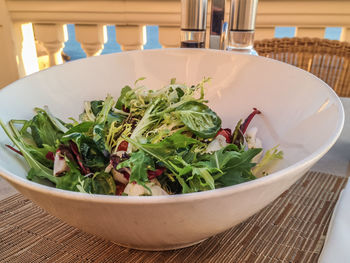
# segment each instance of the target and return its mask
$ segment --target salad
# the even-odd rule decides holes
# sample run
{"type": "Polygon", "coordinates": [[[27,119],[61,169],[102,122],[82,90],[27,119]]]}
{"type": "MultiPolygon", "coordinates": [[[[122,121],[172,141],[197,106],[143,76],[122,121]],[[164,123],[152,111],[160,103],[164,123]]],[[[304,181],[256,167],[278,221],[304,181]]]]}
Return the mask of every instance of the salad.
{"type": "Polygon", "coordinates": [[[118,100],[109,95],[103,100],[85,101],[83,113],[79,117],[79,121],[71,117],[69,123],[64,122],[53,115],[47,107],[35,109],[35,116],[30,120],[11,120],[6,126],[0,119],[0,124],[14,145],[6,145],[9,149],[23,156],[30,167],[27,177],[29,180],[61,189],[96,194],[140,196],[145,195],[162,195],[188,193],[210,190],[250,181],[266,174],[266,167],[276,160],[283,158],[283,153],[275,147],[262,153],[262,141],[256,137],[257,128],[247,129],[252,119],[261,112],[254,108],[251,114],[244,120],[239,121],[232,129],[221,127],[221,118],[206,105],[205,87],[209,79],[204,79],[199,84],[190,86],[178,84],[174,78],[163,88],[156,90],[148,90],[141,82],[144,78],[136,80],[133,88],[126,86],[122,89],[118,100]]]}

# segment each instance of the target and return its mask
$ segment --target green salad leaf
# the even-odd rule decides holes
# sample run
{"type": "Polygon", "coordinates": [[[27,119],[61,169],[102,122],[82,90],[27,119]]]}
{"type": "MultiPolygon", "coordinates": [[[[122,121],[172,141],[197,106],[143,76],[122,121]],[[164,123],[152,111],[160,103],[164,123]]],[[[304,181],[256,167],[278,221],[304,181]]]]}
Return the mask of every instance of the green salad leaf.
{"type": "Polygon", "coordinates": [[[194,133],[198,136],[205,138],[210,138],[216,135],[221,126],[221,119],[207,106],[202,103],[194,101],[190,101],[177,108],[175,112],[184,124],[194,133]]]}
{"type": "Polygon", "coordinates": [[[180,132],[177,132],[157,143],[154,143],[142,144],[142,147],[148,151],[148,152],[154,154],[152,155],[165,156],[174,155],[178,149],[185,148],[186,148],[191,145],[201,143],[197,140],[192,138],[185,135],[180,132]]]}
{"type": "Polygon", "coordinates": [[[84,180],[84,176],[81,173],[77,166],[73,163],[67,158],[65,158],[65,162],[66,160],[68,167],[69,165],[69,171],[65,172],[65,174],[59,177],[56,177],[56,188],[74,191],[78,191],[80,190],[76,187],[80,182],[80,181],[84,180]]]}
{"type": "Polygon", "coordinates": [[[97,172],[88,176],[83,176],[80,171],[76,164],[72,163],[69,159],[66,158],[66,161],[69,167],[69,171],[65,172],[64,176],[57,177],[56,187],[60,189],[70,190],[73,191],[86,193],[97,194],[114,195],[116,191],[116,186],[112,176],[110,174],[103,172],[97,172]]]}
{"type": "Polygon", "coordinates": [[[211,190],[250,181],[266,174],[267,167],[283,157],[283,153],[275,147],[266,152],[260,163],[253,161],[262,149],[247,149],[246,138],[244,133],[253,117],[261,112],[256,108],[243,122],[239,121],[235,127],[223,128],[221,119],[207,104],[205,97],[205,85],[210,79],[206,78],[196,85],[188,85],[177,83],[175,78],[158,90],[147,90],[141,82],[144,78],[137,79],[132,87],[127,85],[122,88],[120,95],[117,99],[108,94],[104,100],[85,101],[78,121],[71,117],[72,123],[66,123],[54,116],[47,107],[35,109],[35,114],[31,120],[11,120],[8,126],[0,121],[1,126],[15,146],[9,148],[22,155],[30,167],[27,178],[32,181],[62,189],[93,194],[122,195],[127,183],[140,185],[134,188],[133,194],[137,194],[141,186],[145,187],[148,193],[152,193],[150,188],[155,189],[154,193],[162,194],[166,193],[177,194],[211,190]],[[115,172],[122,173],[124,177],[115,172]]]}
{"type": "Polygon", "coordinates": [[[101,112],[103,105],[104,101],[102,100],[94,100],[96,101],[91,101],[90,104],[91,109],[92,113],[96,116],[95,117],[101,112]]]}
{"type": "Polygon", "coordinates": [[[270,167],[274,165],[276,161],[283,159],[283,151],[278,150],[278,146],[276,146],[272,148],[266,151],[266,152],[262,159],[254,168],[252,171],[255,176],[257,177],[261,177],[267,175],[267,171],[266,170],[270,167]]]}
{"type": "Polygon", "coordinates": [[[91,180],[91,193],[97,194],[114,195],[115,195],[116,191],[116,186],[115,182],[113,178],[110,174],[103,172],[98,172],[94,174],[92,179],[91,180]]]}
{"type": "Polygon", "coordinates": [[[128,108],[130,100],[130,99],[135,97],[135,95],[131,87],[129,86],[125,86],[121,91],[120,97],[119,97],[115,106],[117,109],[122,110],[124,105],[126,108],[128,108]]]}
{"type": "Polygon", "coordinates": [[[73,140],[77,145],[82,156],[84,165],[94,170],[102,169],[105,168],[109,161],[109,160],[100,149],[98,145],[93,139],[89,137],[84,135],[80,135],[73,140]]]}
{"type": "Polygon", "coordinates": [[[132,153],[129,159],[121,163],[117,166],[117,169],[120,169],[124,167],[128,167],[131,168],[130,181],[131,182],[135,182],[139,184],[144,185],[148,182],[148,177],[147,170],[154,170],[154,162],[150,156],[140,149],[139,151],[132,153]]]}
{"type": "Polygon", "coordinates": [[[3,129],[7,135],[19,150],[20,151],[27,162],[31,169],[31,173],[29,175],[29,180],[33,178],[33,174],[34,174],[39,178],[43,179],[47,179],[56,185],[57,181],[57,177],[53,176],[53,171],[49,168],[42,164],[37,160],[33,157],[32,153],[29,151],[27,146],[23,140],[17,129],[13,126],[13,122],[10,122],[10,128],[8,128],[0,119],[0,125],[3,129]]]}
{"type": "Polygon", "coordinates": [[[51,121],[49,117],[46,112],[39,109],[37,109],[37,113],[32,120],[25,122],[20,132],[23,137],[24,133],[28,139],[30,136],[35,143],[37,147],[41,148],[45,144],[51,146],[55,146],[56,141],[60,139],[63,134],[63,132],[56,127],[51,121]]]}
{"type": "Polygon", "coordinates": [[[223,172],[216,177],[216,182],[219,187],[229,186],[237,184],[255,179],[255,177],[250,170],[255,166],[255,163],[252,163],[252,159],[261,152],[262,148],[255,148],[246,150],[242,150],[238,151],[237,150],[235,145],[230,145],[214,153],[210,161],[210,165],[214,165],[223,172]]]}

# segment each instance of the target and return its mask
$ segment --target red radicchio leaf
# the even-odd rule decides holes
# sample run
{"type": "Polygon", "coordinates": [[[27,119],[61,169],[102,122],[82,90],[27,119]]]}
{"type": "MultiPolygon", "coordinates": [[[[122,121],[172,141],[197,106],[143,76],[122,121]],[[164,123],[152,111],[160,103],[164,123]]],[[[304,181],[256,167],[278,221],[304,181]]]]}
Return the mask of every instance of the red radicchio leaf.
{"type": "Polygon", "coordinates": [[[50,151],[46,154],[45,158],[46,156],[46,159],[53,161],[54,161],[54,153],[50,151]]]}
{"type": "Polygon", "coordinates": [[[127,171],[130,171],[124,168],[120,168],[122,169],[116,170],[121,173],[122,173],[127,180],[129,180],[130,176],[129,172],[127,171]]]}
{"type": "Polygon", "coordinates": [[[227,128],[223,129],[220,129],[216,135],[215,138],[219,135],[221,135],[225,137],[227,143],[232,143],[232,134],[231,129],[227,128]]]}
{"type": "Polygon", "coordinates": [[[114,167],[112,168],[116,169],[117,165],[120,163],[121,159],[120,157],[114,154],[110,156],[110,164],[114,167]]]}
{"type": "Polygon", "coordinates": [[[117,151],[126,151],[128,147],[128,142],[126,141],[122,141],[118,146],[117,151]]]}
{"type": "Polygon", "coordinates": [[[11,146],[6,144],[6,148],[7,147],[18,154],[19,154],[23,156],[23,154],[18,150],[11,146]]]}
{"type": "Polygon", "coordinates": [[[253,108],[253,112],[247,117],[242,125],[241,125],[240,129],[242,132],[243,135],[246,131],[251,121],[254,117],[257,114],[261,114],[261,110],[260,112],[257,108],[253,108]]]}
{"type": "Polygon", "coordinates": [[[69,141],[70,148],[73,153],[78,164],[80,168],[82,173],[85,175],[90,173],[90,172],[89,168],[83,166],[82,159],[77,146],[73,141],[69,141]]]}
{"type": "Polygon", "coordinates": [[[126,185],[121,183],[118,183],[116,186],[116,195],[120,195],[118,196],[122,195],[122,194],[124,191],[126,187],[126,185]]]}
{"type": "Polygon", "coordinates": [[[130,113],[130,109],[125,107],[125,105],[123,105],[122,108],[123,111],[127,113],[130,113]]]}
{"type": "Polygon", "coordinates": [[[161,175],[162,175],[165,170],[165,168],[161,167],[162,168],[158,168],[154,171],[149,170],[147,171],[148,175],[148,179],[151,180],[161,175]]]}

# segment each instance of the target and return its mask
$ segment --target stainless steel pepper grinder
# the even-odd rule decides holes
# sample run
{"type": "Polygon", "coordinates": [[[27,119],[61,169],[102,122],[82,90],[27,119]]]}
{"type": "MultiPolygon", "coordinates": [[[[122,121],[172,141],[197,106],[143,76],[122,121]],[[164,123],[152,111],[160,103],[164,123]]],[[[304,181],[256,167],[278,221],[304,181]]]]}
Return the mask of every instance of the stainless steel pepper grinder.
{"type": "Polygon", "coordinates": [[[258,0],[231,0],[230,14],[229,19],[229,24],[228,41],[226,49],[232,51],[236,51],[250,54],[257,55],[257,53],[253,47],[254,42],[255,22],[258,0]]]}
{"type": "Polygon", "coordinates": [[[207,10],[208,0],[181,0],[181,48],[205,48],[206,32],[207,10]]]}

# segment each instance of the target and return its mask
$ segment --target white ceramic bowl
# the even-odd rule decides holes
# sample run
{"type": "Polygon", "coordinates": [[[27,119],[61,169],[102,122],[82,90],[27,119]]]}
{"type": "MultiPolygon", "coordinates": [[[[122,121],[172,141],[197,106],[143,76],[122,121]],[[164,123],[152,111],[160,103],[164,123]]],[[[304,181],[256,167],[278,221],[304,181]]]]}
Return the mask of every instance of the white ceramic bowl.
{"type": "Polygon", "coordinates": [[[198,83],[204,77],[213,77],[207,92],[211,107],[222,117],[224,127],[233,127],[239,119],[248,115],[255,106],[264,113],[254,119],[252,125],[259,127],[259,137],[263,139],[264,148],[270,148],[278,144],[284,152],[285,158],[279,163],[274,172],[263,178],[231,187],[198,193],[172,196],[134,197],[93,195],[66,191],[48,187],[31,182],[25,179],[28,168],[23,160],[3,146],[10,141],[0,130],[0,173],[6,179],[20,192],[50,213],[71,225],[114,242],[123,246],[148,250],[161,250],[185,247],[191,245],[230,228],[246,219],[267,205],[287,189],[330,149],[340,134],[344,120],[343,108],[338,97],[326,84],[309,73],[289,65],[265,58],[214,50],[166,49],[162,50],[127,52],[85,59],[57,66],[17,81],[0,91],[1,119],[7,121],[12,118],[27,119],[32,117],[34,107],[48,105],[53,113],[64,120],[71,116],[77,117],[82,110],[83,100],[103,99],[107,93],[118,96],[122,87],[126,84],[131,84],[140,77],[148,77],[144,82],[149,88],[159,88],[168,83],[171,78],[176,77],[178,81],[193,84],[198,83]]]}

